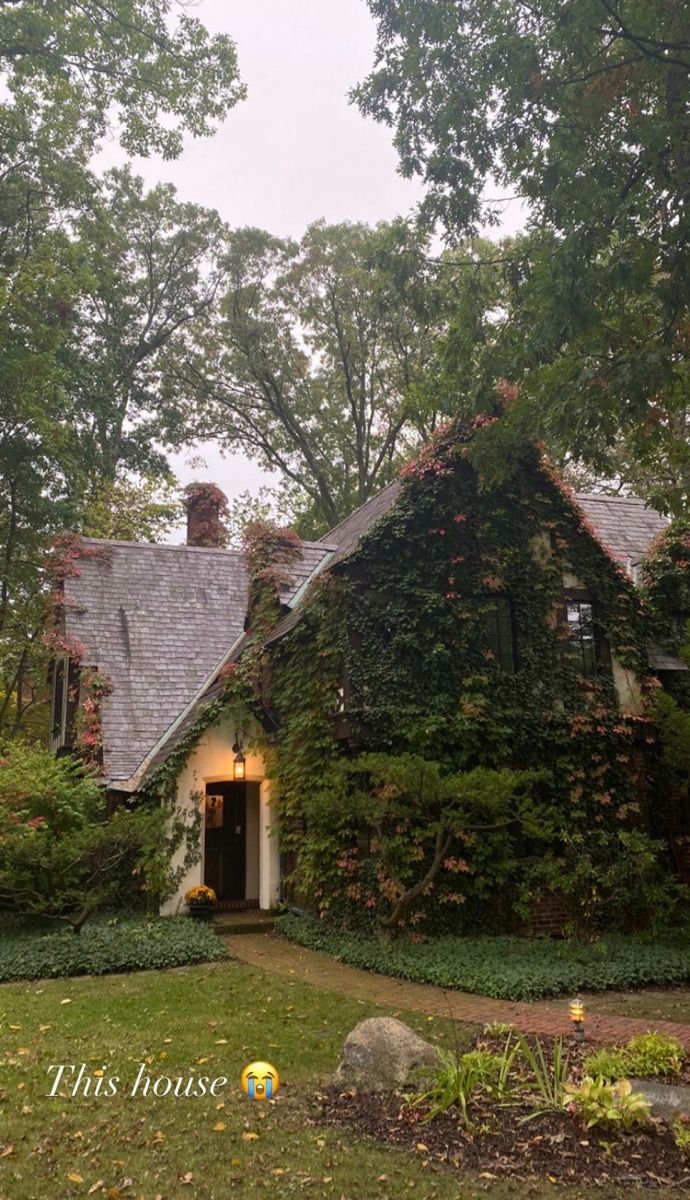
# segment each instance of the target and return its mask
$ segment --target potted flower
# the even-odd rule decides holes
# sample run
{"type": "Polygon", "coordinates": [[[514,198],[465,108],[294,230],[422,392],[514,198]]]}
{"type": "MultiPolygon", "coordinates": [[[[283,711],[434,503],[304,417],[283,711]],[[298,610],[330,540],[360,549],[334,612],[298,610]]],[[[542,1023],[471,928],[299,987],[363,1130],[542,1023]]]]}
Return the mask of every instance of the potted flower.
{"type": "Polygon", "coordinates": [[[188,890],[184,898],[189,910],[189,915],[197,919],[208,920],[212,916],[216,903],[216,895],[213,889],[205,885],[198,885],[188,890]]]}

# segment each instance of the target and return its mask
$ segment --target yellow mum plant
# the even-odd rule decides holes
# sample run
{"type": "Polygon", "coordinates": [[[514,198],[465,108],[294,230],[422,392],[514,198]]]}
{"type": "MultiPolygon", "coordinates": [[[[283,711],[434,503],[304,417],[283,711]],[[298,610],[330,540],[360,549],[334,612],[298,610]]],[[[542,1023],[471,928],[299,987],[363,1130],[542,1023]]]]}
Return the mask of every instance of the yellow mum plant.
{"type": "Polygon", "coordinates": [[[205,885],[198,885],[188,890],[185,894],[184,899],[186,904],[190,906],[199,905],[215,904],[217,899],[215,891],[211,888],[205,885]]]}

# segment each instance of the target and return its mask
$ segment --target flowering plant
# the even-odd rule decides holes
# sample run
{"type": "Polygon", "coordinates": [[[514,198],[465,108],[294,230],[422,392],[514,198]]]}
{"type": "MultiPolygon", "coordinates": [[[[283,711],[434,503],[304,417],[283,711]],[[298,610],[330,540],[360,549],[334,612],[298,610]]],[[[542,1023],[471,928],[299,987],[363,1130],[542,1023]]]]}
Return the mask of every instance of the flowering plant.
{"type": "Polygon", "coordinates": [[[211,888],[205,885],[198,885],[188,890],[185,894],[184,901],[190,907],[199,906],[214,905],[217,899],[215,891],[211,888]]]}

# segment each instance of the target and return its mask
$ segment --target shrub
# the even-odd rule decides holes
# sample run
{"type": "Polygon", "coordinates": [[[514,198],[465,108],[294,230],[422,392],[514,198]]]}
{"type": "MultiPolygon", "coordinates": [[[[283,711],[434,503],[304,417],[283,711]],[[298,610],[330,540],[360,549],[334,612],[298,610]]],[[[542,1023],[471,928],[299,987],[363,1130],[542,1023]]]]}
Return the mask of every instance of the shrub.
{"type": "Polygon", "coordinates": [[[372,938],[331,930],[323,922],[290,914],[277,919],[276,931],[303,945],[338,956],[345,962],[384,974],[505,999],[525,1001],[547,996],[574,994],[581,990],[629,989],[653,984],[668,985],[690,981],[690,946],[685,938],[649,941],[633,936],[613,935],[594,944],[538,938],[530,939],[505,936],[469,938],[447,937],[427,942],[400,940],[385,947],[372,938]]]}
{"type": "Polygon", "coordinates": [[[0,905],[16,913],[63,919],[77,932],[92,913],[136,891],[161,898],[171,886],[171,857],[186,837],[186,822],[159,804],[120,805],[112,812],[107,811],[103,791],[93,773],[70,758],[57,759],[46,750],[14,742],[0,756],[0,905]]]}
{"type": "Polygon", "coordinates": [[[20,929],[5,934],[0,944],[0,982],[87,974],[100,975],[116,972],[166,968],[208,961],[218,961],[228,956],[225,947],[207,925],[184,917],[162,918],[96,919],[76,938],[66,929],[48,932],[20,929]]]}
{"type": "Polygon", "coordinates": [[[675,1143],[682,1155],[686,1156],[690,1155],[690,1118],[687,1114],[683,1114],[673,1122],[672,1129],[675,1143]]]}
{"type": "Polygon", "coordinates": [[[686,1056],[684,1048],[677,1040],[652,1031],[634,1035],[627,1044],[624,1052],[630,1074],[645,1076],[658,1076],[679,1073],[686,1056]]]}
{"type": "Polygon", "coordinates": [[[634,1035],[625,1047],[606,1047],[587,1057],[584,1064],[585,1073],[593,1077],[600,1076],[608,1080],[618,1080],[627,1075],[646,1077],[663,1076],[679,1073],[686,1056],[684,1048],[679,1042],[656,1032],[651,1031],[646,1033],[634,1035]]]}
{"type": "Polygon", "coordinates": [[[688,897],[687,889],[674,878],[664,858],[664,845],[641,830],[621,830],[596,829],[573,833],[564,828],[560,853],[543,856],[526,871],[520,908],[523,917],[529,917],[529,898],[544,888],[562,895],[567,915],[566,931],[587,941],[607,930],[627,932],[649,929],[657,932],[669,928],[677,916],[682,901],[688,897]]]}
{"type": "Polygon", "coordinates": [[[583,1066],[586,1075],[593,1078],[600,1077],[610,1081],[615,1081],[624,1077],[628,1072],[626,1057],[623,1048],[615,1047],[605,1047],[586,1057],[583,1066]]]}
{"type": "Polygon", "coordinates": [[[621,1079],[614,1083],[608,1082],[600,1076],[594,1079],[586,1075],[579,1084],[566,1084],[563,1103],[566,1108],[580,1117],[586,1130],[600,1124],[608,1124],[619,1123],[626,1132],[636,1125],[649,1122],[652,1107],[642,1094],[633,1092],[631,1083],[626,1079],[621,1079]]]}

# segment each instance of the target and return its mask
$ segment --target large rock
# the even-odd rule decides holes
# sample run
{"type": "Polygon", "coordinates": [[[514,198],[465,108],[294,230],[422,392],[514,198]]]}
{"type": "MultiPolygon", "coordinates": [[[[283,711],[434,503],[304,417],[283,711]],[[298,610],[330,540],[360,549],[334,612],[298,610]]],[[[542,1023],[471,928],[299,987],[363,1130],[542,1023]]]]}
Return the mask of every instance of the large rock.
{"type": "Polygon", "coordinates": [[[632,1078],[630,1082],[635,1092],[640,1092],[651,1105],[652,1114],[670,1119],[683,1114],[690,1114],[690,1089],[686,1086],[665,1084],[649,1080],[640,1080],[632,1078]]]}
{"type": "Polygon", "coordinates": [[[335,1081],[338,1086],[355,1086],[363,1090],[374,1091],[394,1089],[409,1082],[418,1068],[434,1066],[438,1060],[435,1048],[415,1034],[407,1025],[393,1018],[371,1018],[360,1022],[346,1038],[342,1061],[335,1075],[335,1081]]]}

